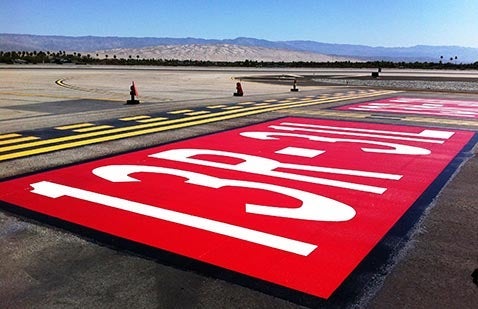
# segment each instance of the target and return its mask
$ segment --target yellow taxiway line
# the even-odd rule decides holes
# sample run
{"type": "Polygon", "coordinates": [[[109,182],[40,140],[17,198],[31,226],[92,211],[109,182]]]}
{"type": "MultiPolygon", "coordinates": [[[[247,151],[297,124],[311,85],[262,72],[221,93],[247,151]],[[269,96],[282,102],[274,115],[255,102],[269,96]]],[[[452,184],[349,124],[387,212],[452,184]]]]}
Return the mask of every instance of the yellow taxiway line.
{"type": "Polygon", "coordinates": [[[0,152],[6,152],[23,148],[43,147],[0,155],[0,161],[40,154],[103,142],[132,137],[198,125],[225,120],[284,109],[330,103],[340,101],[364,98],[396,93],[396,91],[380,91],[380,92],[326,99],[312,100],[305,100],[295,103],[283,103],[269,106],[249,107],[239,110],[234,110],[188,117],[172,120],[149,123],[86,133],[21,144],[4,147],[0,147],[0,152]],[[45,146],[50,144],[56,144],[51,146],[45,146]]]}

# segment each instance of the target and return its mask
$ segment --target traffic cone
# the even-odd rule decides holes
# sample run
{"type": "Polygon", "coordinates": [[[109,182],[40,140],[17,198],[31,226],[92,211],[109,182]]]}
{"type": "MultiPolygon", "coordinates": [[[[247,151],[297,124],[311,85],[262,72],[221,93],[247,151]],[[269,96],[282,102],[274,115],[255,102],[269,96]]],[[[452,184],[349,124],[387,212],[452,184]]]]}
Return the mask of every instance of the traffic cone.
{"type": "Polygon", "coordinates": [[[299,90],[297,87],[297,79],[294,79],[293,84],[293,88],[289,90],[292,92],[298,92],[299,90]]]}
{"type": "Polygon", "coordinates": [[[140,101],[135,99],[135,96],[138,96],[138,92],[134,81],[132,81],[132,85],[130,87],[130,93],[131,99],[129,100],[127,100],[126,104],[139,104],[140,102],[140,101]]]}
{"type": "Polygon", "coordinates": [[[236,92],[232,94],[235,96],[243,96],[243,92],[242,87],[240,82],[237,82],[236,85],[236,92]]]}

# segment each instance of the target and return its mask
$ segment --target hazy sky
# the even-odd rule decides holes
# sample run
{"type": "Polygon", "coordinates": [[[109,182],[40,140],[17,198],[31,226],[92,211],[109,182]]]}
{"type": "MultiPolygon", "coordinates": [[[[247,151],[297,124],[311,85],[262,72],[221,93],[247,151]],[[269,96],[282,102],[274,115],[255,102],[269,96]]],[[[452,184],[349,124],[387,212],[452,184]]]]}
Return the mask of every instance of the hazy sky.
{"type": "Polygon", "coordinates": [[[257,0],[224,0],[220,1],[196,0],[128,0],[0,0],[0,33],[12,33],[79,36],[91,35],[100,36],[151,37],[190,37],[218,39],[233,38],[241,36],[272,40],[311,40],[330,43],[362,44],[376,46],[451,45],[478,47],[478,0],[274,0],[265,1],[257,0]]]}

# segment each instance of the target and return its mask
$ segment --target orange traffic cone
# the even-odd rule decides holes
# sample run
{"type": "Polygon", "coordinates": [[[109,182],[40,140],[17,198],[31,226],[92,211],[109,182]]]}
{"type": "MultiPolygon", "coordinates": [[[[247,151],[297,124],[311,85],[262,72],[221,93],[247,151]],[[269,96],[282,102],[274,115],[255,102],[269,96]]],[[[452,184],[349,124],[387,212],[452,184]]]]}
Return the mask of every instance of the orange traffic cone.
{"type": "Polygon", "coordinates": [[[138,92],[134,81],[132,81],[132,85],[130,87],[130,91],[131,99],[129,100],[127,100],[126,104],[139,104],[140,102],[140,101],[135,99],[135,96],[138,96],[138,92]]]}
{"type": "Polygon", "coordinates": [[[236,92],[232,94],[235,96],[243,96],[243,92],[242,87],[240,82],[237,82],[236,87],[236,92]]]}

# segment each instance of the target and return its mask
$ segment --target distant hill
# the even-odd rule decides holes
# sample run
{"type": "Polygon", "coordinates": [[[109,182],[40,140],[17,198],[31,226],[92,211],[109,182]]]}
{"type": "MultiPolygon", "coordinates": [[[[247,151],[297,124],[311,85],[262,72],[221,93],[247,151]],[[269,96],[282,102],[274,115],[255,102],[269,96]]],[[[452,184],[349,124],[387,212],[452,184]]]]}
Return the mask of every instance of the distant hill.
{"type": "Polygon", "coordinates": [[[405,61],[409,62],[420,61],[438,62],[443,55],[443,62],[448,62],[451,58],[458,63],[470,63],[478,61],[478,48],[474,48],[455,46],[431,46],[421,45],[410,47],[374,47],[362,45],[340,44],[334,44],[311,41],[271,41],[259,39],[239,37],[240,38],[219,40],[215,39],[187,38],[148,38],[126,37],[105,37],[85,36],[81,37],[29,35],[21,34],[0,34],[0,50],[5,51],[57,51],[61,50],[83,52],[93,52],[102,50],[121,49],[138,49],[148,47],[182,45],[222,45],[226,44],[240,46],[267,48],[315,53],[367,60],[405,61]]]}
{"type": "Polygon", "coordinates": [[[269,62],[297,62],[301,61],[308,62],[321,62],[350,61],[357,62],[362,60],[351,57],[326,55],[318,53],[302,51],[239,45],[229,44],[189,44],[185,45],[161,45],[152,47],[134,48],[124,48],[96,51],[92,56],[97,56],[104,59],[107,54],[110,58],[115,56],[119,59],[137,58],[146,59],[167,59],[188,60],[211,61],[233,62],[249,60],[269,62]]]}

